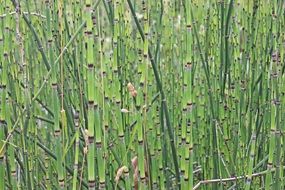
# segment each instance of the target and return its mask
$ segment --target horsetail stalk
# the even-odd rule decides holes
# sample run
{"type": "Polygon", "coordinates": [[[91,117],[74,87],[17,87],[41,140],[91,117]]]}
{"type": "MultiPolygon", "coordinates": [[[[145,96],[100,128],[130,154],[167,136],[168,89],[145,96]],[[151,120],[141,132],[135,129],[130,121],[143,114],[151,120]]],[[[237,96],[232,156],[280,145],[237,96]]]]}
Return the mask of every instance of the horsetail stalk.
{"type": "MultiPolygon", "coordinates": [[[[105,126],[103,121],[97,123],[97,126],[95,126],[96,134],[96,145],[97,149],[98,159],[99,167],[98,165],[99,179],[99,188],[101,189],[105,189],[106,184],[105,173],[106,173],[105,168],[106,168],[105,163],[106,163],[104,157],[105,159],[106,150],[105,152],[106,143],[104,143],[104,138],[106,134],[104,132],[102,135],[102,130],[104,130],[104,126],[105,126]]],[[[97,16],[97,20],[99,27],[97,34],[97,39],[99,43],[99,48],[100,64],[101,82],[102,80],[101,85],[98,85],[101,83],[96,84],[102,88],[103,92],[98,95],[97,94],[98,102],[102,102],[101,104],[103,111],[103,118],[105,114],[104,109],[104,88],[103,77],[104,79],[103,73],[104,75],[103,61],[101,36],[100,25],[100,14],[98,11],[97,16]]],[[[96,113],[96,115],[98,119],[98,122],[100,119],[100,115],[99,109],[96,113]]]]}
{"type": "Polygon", "coordinates": [[[146,109],[145,105],[147,105],[147,93],[148,95],[147,88],[147,75],[148,71],[147,67],[148,63],[148,32],[149,34],[148,25],[148,21],[149,23],[148,16],[148,11],[149,9],[148,4],[148,0],[143,0],[142,3],[143,16],[144,32],[145,39],[143,42],[143,51],[141,52],[143,57],[141,60],[142,67],[141,74],[140,86],[141,86],[140,92],[138,98],[140,99],[141,105],[138,105],[142,108],[138,115],[138,121],[139,126],[138,133],[138,165],[140,180],[139,187],[140,185],[141,189],[146,189],[147,182],[146,179],[146,168],[145,163],[146,165],[145,159],[146,161],[145,150],[145,139],[146,121],[147,117],[146,113],[146,109]]]}
{"type": "MultiPolygon", "coordinates": [[[[4,22],[3,20],[5,19],[1,19],[1,24],[2,28],[0,31],[1,46],[0,47],[1,59],[0,57],[1,65],[1,72],[4,72],[1,76],[1,102],[2,104],[0,114],[1,112],[0,119],[0,138],[1,140],[0,147],[4,146],[3,140],[5,140],[4,125],[6,125],[6,103],[2,103],[6,102],[6,98],[7,79],[8,68],[7,59],[7,50],[5,47],[6,41],[9,39],[4,38],[3,31],[4,22]]],[[[4,160],[6,148],[1,148],[0,155],[0,176],[1,180],[0,184],[0,189],[5,189],[5,164],[4,160]]],[[[1,6],[1,11],[3,11],[3,9],[1,6]]]]}
{"type": "Polygon", "coordinates": [[[86,53],[87,70],[86,73],[87,84],[88,104],[88,113],[87,117],[88,121],[88,127],[87,132],[88,144],[87,148],[88,148],[87,158],[88,172],[88,185],[90,190],[95,189],[95,142],[94,137],[95,125],[96,121],[94,120],[99,118],[94,115],[98,113],[98,102],[97,98],[95,94],[95,84],[94,61],[94,55],[93,46],[94,42],[92,34],[93,30],[92,13],[91,2],[90,0],[86,0],[83,14],[86,21],[86,25],[84,33],[84,41],[86,49],[85,51],[86,53]]]}
{"type": "Polygon", "coordinates": [[[183,103],[183,119],[181,135],[182,147],[182,161],[181,170],[184,175],[184,180],[182,184],[182,189],[186,189],[188,188],[193,189],[193,139],[192,141],[193,135],[193,131],[192,129],[194,121],[193,120],[193,100],[192,96],[193,92],[192,80],[193,74],[191,57],[192,51],[191,26],[190,3],[190,1],[186,1],[186,54],[186,58],[184,68],[184,75],[183,88],[184,92],[183,103]]]}
{"type": "MultiPolygon", "coordinates": [[[[267,190],[271,188],[272,179],[272,175],[269,171],[273,168],[273,162],[275,149],[276,127],[276,105],[276,96],[274,91],[272,89],[271,93],[271,97],[272,101],[271,100],[270,119],[270,131],[269,150],[269,157],[267,165],[267,169],[268,171],[266,175],[265,188],[267,190]]],[[[276,75],[275,77],[276,68],[273,64],[272,67],[272,72],[270,78],[269,76],[272,86],[272,87],[276,87],[276,75]]]]}
{"type": "Polygon", "coordinates": [[[79,126],[80,122],[79,121],[79,112],[77,109],[74,114],[74,118],[75,132],[76,137],[75,138],[75,153],[74,168],[73,166],[74,170],[74,171],[72,183],[72,189],[75,190],[77,189],[77,181],[78,171],[79,155],[79,142],[80,144],[79,137],[79,126]]]}

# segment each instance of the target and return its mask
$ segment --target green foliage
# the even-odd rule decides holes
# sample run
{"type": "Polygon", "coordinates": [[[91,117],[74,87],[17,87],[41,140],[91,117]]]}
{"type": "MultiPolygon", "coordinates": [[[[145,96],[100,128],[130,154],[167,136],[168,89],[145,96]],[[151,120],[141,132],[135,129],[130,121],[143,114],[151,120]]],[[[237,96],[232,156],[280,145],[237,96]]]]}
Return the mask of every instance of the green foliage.
{"type": "Polygon", "coordinates": [[[5,189],[128,189],[229,189],[284,189],[284,167],[285,86],[284,82],[285,60],[285,1],[249,0],[240,1],[228,0],[95,0],[24,0],[0,0],[0,190],[5,189]]]}

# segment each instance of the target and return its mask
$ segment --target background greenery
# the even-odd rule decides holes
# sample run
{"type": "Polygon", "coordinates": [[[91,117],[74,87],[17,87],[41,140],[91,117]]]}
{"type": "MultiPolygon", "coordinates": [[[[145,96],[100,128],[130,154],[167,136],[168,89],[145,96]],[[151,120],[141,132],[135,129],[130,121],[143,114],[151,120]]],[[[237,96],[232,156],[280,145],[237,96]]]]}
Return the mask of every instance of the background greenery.
{"type": "Polygon", "coordinates": [[[188,189],[267,189],[285,189],[284,181],[285,81],[284,76],[285,62],[285,0],[279,0],[84,0],[0,0],[0,7],[0,189],[188,189]]]}

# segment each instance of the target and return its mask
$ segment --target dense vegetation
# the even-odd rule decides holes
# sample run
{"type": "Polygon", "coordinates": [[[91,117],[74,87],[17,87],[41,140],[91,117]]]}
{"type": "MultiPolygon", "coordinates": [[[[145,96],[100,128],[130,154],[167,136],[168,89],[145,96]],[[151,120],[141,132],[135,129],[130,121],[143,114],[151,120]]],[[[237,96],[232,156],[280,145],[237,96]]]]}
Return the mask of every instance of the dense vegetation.
{"type": "Polygon", "coordinates": [[[267,189],[281,190],[285,188],[285,156],[284,152],[285,112],[285,0],[279,0],[84,0],[0,0],[0,172],[0,189],[110,189],[228,189],[267,189]]]}

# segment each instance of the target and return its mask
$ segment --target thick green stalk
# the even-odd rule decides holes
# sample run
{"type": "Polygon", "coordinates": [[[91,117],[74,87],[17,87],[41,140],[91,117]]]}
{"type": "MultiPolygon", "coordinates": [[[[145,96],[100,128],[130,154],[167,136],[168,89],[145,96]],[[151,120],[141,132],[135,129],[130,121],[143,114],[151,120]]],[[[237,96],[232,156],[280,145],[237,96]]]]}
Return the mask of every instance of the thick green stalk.
{"type": "Polygon", "coordinates": [[[90,190],[95,189],[95,142],[94,138],[95,125],[97,117],[95,117],[95,107],[96,105],[96,110],[98,109],[98,105],[97,100],[95,105],[95,99],[96,99],[95,94],[95,79],[94,66],[95,68],[94,61],[94,53],[93,46],[94,42],[93,33],[92,10],[91,6],[91,2],[90,0],[86,0],[83,14],[84,16],[84,20],[86,20],[86,26],[84,34],[84,40],[86,49],[85,51],[86,55],[85,57],[88,68],[86,72],[87,84],[88,109],[88,113],[87,117],[88,123],[88,134],[87,132],[88,140],[88,151],[87,155],[88,175],[88,185],[90,190]]]}
{"type": "MultiPolygon", "coordinates": [[[[1,76],[0,91],[1,96],[0,125],[0,146],[1,150],[0,155],[0,189],[3,190],[5,189],[5,164],[4,160],[6,149],[7,148],[3,148],[5,138],[4,127],[6,124],[6,109],[7,103],[6,105],[7,87],[7,76],[8,72],[7,55],[8,57],[7,46],[5,49],[5,44],[7,44],[7,42],[5,42],[9,39],[4,39],[3,32],[3,30],[4,22],[2,18],[0,25],[1,23],[2,28],[0,30],[0,37],[1,41],[0,48],[1,57],[0,55],[1,67],[1,72],[3,73],[1,76]]],[[[3,11],[2,7],[0,10],[3,11]]]]}
{"type": "Polygon", "coordinates": [[[74,116],[75,132],[75,152],[74,167],[73,165],[74,171],[72,183],[72,190],[76,190],[78,187],[77,182],[78,170],[79,154],[79,142],[80,144],[79,137],[79,124],[80,126],[79,119],[79,113],[76,109],[74,116]]]}

